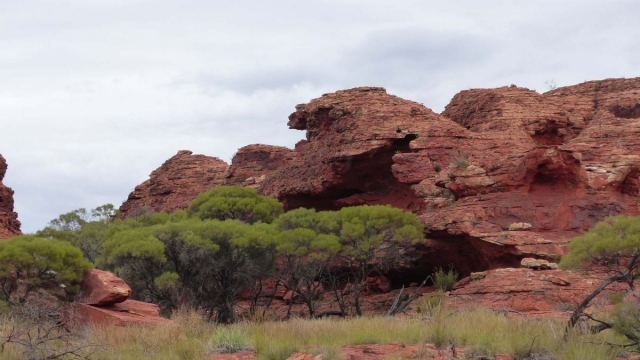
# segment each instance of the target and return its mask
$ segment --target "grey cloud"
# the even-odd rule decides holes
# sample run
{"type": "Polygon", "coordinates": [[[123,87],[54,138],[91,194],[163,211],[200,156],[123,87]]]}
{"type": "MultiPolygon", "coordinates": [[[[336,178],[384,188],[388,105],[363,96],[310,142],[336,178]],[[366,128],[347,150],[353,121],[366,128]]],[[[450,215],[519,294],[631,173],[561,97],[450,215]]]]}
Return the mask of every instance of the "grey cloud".
{"type": "Polygon", "coordinates": [[[10,164],[5,183],[16,191],[16,208],[25,231],[34,231],[62,213],[81,207],[91,208],[110,201],[118,206],[132,189],[168,158],[183,148],[229,160],[238,147],[256,142],[292,147],[304,134],[286,127],[287,118],[296,105],[337,89],[368,85],[385,86],[391,94],[418,101],[439,112],[456,92],[473,87],[489,87],[513,84],[543,90],[545,80],[555,79],[559,86],[596,78],[637,75],[640,25],[635,18],[640,6],[636,1],[539,1],[459,2],[400,0],[392,3],[370,0],[257,1],[239,0],[235,2],[123,0],[97,2],[72,0],[61,2],[7,2],[0,13],[0,125],[3,140],[0,151],[10,164]]]}

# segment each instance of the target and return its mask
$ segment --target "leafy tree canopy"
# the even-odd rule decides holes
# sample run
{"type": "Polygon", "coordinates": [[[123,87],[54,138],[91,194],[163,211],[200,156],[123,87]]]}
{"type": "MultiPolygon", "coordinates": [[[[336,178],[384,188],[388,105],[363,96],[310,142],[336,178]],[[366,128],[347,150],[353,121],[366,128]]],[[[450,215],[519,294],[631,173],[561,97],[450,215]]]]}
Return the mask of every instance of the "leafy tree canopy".
{"type": "Polygon", "coordinates": [[[236,220],[248,223],[262,222],[266,223],[270,223],[283,212],[283,206],[277,200],[267,197],[259,195],[256,189],[236,186],[219,186],[211,189],[199,195],[193,200],[188,209],[190,214],[201,219],[236,220]]]}
{"type": "Polygon", "coordinates": [[[209,314],[221,322],[233,321],[234,316],[232,308],[238,290],[253,280],[264,276],[271,268],[275,251],[271,250],[273,246],[273,227],[260,223],[251,225],[236,221],[202,220],[193,218],[180,221],[119,231],[106,241],[100,263],[119,272],[136,293],[136,297],[162,303],[169,308],[177,308],[185,295],[190,297],[191,304],[209,309],[209,314]]]}
{"type": "Polygon", "coordinates": [[[91,264],[84,260],[81,251],[65,241],[49,240],[31,235],[17,236],[7,241],[0,242],[0,284],[2,284],[2,297],[6,300],[14,302],[22,302],[29,293],[38,289],[60,289],[60,284],[64,284],[66,293],[72,293],[77,290],[85,270],[91,268],[91,264]],[[26,287],[21,289],[18,284],[22,284],[26,287]]]}
{"type": "MultiPolygon", "coordinates": [[[[559,262],[563,269],[589,268],[609,274],[601,284],[583,299],[573,312],[566,328],[574,327],[582,316],[586,316],[591,319],[596,320],[585,312],[592,302],[605,288],[614,283],[622,283],[628,285],[629,289],[633,289],[635,282],[640,276],[640,218],[623,215],[607,217],[604,221],[599,222],[585,234],[572,240],[569,245],[570,253],[559,262]]],[[[627,304],[614,315],[615,324],[604,321],[598,320],[597,331],[609,328],[613,328],[634,342],[636,347],[640,342],[640,328],[634,328],[638,321],[624,321],[625,315],[636,316],[638,311],[627,304]]]]}
{"type": "Polygon", "coordinates": [[[117,212],[112,204],[105,204],[89,211],[83,208],[78,209],[61,215],[57,218],[50,221],[47,227],[35,233],[37,236],[49,239],[63,240],[69,242],[80,249],[86,258],[94,263],[100,254],[104,239],[112,221],[111,217],[117,212]]]}
{"type": "Polygon", "coordinates": [[[608,265],[614,268],[626,266],[627,262],[618,261],[625,258],[635,261],[632,270],[640,264],[635,258],[640,254],[640,218],[623,215],[609,217],[603,221],[599,222],[585,234],[572,240],[569,245],[570,253],[561,260],[560,265],[565,269],[582,267],[589,264],[608,265]]]}

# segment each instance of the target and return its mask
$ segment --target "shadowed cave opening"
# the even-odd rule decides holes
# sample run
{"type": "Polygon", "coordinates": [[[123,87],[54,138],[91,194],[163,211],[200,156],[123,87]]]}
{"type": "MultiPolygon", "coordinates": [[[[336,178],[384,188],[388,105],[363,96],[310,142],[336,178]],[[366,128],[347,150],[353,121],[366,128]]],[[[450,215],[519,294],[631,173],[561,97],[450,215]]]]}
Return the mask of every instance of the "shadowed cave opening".
{"type": "MultiPolygon", "coordinates": [[[[523,256],[512,246],[496,245],[468,235],[452,235],[442,232],[441,234],[431,233],[427,244],[418,244],[411,250],[418,254],[417,259],[407,266],[395,269],[384,274],[389,278],[393,288],[407,287],[412,283],[420,283],[440,267],[446,271],[451,267],[459,272],[459,280],[468,276],[472,273],[492,269],[508,267],[519,267],[523,256]]],[[[428,285],[433,284],[429,280],[428,285]]]]}
{"type": "Polygon", "coordinates": [[[280,199],[284,205],[287,211],[293,209],[301,207],[313,208],[318,211],[327,210],[338,210],[344,206],[371,205],[389,205],[406,210],[417,211],[421,209],[421,202],[409,185],[399,182],[393,175],[391,168],[393,164],[392,157],[397,153],[412,152],[409,146],[410,142],[418,137],[414,134],[408,134],[402,138],[390,140],[387,146],[375,149],[362,155],[334,160],[331,167],[334,179],[330,185],[317,194],[302,193],[287,195],[280,199]]]}
{"type": "Polygon", "coordinates": [[[640,170],[636,169],[628,174],[623,182],[620,184],[619,189],[621,193],[633,196],[640,196],[640,170]]]}
{"type": "Polygon", "coordinates": [[[541,131],[536,131],[534,135],[531,136],[535,143],[539,145],[548,146],[553,146],[562,145],[566,141],[564,135],[559,132],[560,127],[551,127],[541,131]]]}
{"type": "Polygon", "coordinates": [[[610,108],[611,112],[613,113],[615,117],[619,118],[632,119],[640,119],[640,101],[633,106],[626,106],[616,105],[610,108]]]}
{"type": "Polygon", "coordinates": [[[579,180],[576,172],[569,167],[564,166],[560,166],[553,164],[544,163],[538,165],[529,186],[529,193],[537,192],[548,193],[573,193],[579,186],[579,180]]]}

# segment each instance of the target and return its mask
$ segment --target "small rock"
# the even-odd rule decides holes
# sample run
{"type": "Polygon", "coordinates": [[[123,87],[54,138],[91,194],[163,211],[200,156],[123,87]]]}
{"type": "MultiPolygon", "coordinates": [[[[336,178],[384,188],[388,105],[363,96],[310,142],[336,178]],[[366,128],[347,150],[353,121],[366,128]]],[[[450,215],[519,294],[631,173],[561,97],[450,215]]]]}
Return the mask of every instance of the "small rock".
{"type": "Polygon", "coordinates": [[[552,263],[546,260],[541,259],[529,258],[523,258],[521,261],[521,267],[528,268],[536,270],[554,270],[558,268],[558,266],[556,263],[552,263]]]}
{"type": "Polygon", "coordinates": [[[517,231],[528,230],[532,228],[532,225],[529,223],[520,222],[518,223],[513,223],[509,225],[508,230],[511,231],[517,231]]]}
{"type": "Polygon", "coordinates": [[[566,286],[571,285],[569,281],[560,277],[555,276],[551,275],[542,275],[539,279],[542,281],[547,281],[560,286],[566,286]]]}

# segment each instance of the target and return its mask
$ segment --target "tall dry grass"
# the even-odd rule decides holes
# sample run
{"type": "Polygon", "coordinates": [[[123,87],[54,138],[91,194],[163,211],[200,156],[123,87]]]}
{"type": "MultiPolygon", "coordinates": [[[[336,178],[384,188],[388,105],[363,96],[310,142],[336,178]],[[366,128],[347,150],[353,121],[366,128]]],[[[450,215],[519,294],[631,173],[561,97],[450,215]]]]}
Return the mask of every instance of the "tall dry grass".
{"type": "MultiPolygon", "coordinates": [[[[623,343],[622,339],[609,330],[597,335],[576,332],[570,334],[567,342],[563,341],[565,322],[556,320],[527,320],[520,318],[510,318],[490,310],[479,310],[460,311],[442,306],[433,307],[423,318],[392,318],[380,316],[345,319],[294,319],[286,322],[240,323],[226,327],[204,322],[201,315],[195,312],[181,311],[174,314],[173,319],[177,324],[152,327],[135,326],[121,327],[93,327],[87,336],[96,343],[105,345],[93,354],[92,359],[116,359],[121,360],[136,359],[211,359],[213,350],[220,340],[232,336],[234,343],[243,343],[242,348],[252,348],[260,359],[285,359],[296,351],[312,349],[330,359],[341,359],[339,348],[346,345],[369,344],[381,344],[397,341],[409,344],[432,343],[445,347],[450,343],[465,347],[475,354],[493,355],[499,353],[510,354],[519,359],[531,354],[546,354],[558,359],[602,360],[615,358],[618,352],[605,343],[623,343]]],[[[21,359],[15,347],[8,345],[0,355],[1,359],[21,359]]]]}

